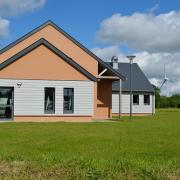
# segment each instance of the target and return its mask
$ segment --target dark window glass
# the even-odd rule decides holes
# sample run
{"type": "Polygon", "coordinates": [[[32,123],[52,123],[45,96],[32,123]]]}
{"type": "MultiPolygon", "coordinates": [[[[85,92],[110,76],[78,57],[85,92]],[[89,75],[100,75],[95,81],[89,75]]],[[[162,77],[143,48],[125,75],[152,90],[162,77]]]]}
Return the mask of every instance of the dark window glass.
{"type": "Polygon", "coordinates": [[[11,87],[0,87],[0,119],[12,119],[13,117],[13,93],[14,89],[11,87]]]}
{"type": "Polygon", "coordinates": [[[45,88],[45,103],[44,107],[45,113],[47,113],[48,115],[48,113],[52,114],[55,113],[55,88],[45,88]]]}
{"type": "Polygon", "coordinates": [[[133,97],[133,104],[138,105],[139,105],[139,95],[138,94],[134,94],[133,97]]]}
{"type": "Polygon", "coordinates": [[[150,103],[150,95],[144,95],[144,104],[149,105],[150,103]]]}
{"type": "Polygon", "coordinates": [[[70,113],[73,113],[74,111],[74,89],[72,88],[64,88],[64,98],[63,109],[64,113],[68,113],[66,114],[70,113]]]}

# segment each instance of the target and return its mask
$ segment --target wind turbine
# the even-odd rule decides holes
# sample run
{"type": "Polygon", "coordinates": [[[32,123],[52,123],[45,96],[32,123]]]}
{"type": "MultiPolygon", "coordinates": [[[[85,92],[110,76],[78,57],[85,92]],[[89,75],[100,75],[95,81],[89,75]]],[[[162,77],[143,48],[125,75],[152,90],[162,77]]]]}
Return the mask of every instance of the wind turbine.
{"type": "Polygon", "coordinates": [[[164,79],[159,89],[161,90],[163,86],[167,85],[166,86],[167,94],[167,97],[169,97],[169,78],[167,77],[166,70],[166,64],[164,64],[164,79]]]}

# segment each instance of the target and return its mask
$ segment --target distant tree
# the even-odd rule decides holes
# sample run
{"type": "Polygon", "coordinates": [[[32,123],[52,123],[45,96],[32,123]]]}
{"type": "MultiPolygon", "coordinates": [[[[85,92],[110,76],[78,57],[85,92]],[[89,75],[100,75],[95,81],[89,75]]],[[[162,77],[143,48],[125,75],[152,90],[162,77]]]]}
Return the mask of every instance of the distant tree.
{"type": "Polygon", "coordinates": [[[153,86],[155,94],[155,102],[156,108],[180,108],[180,94],[176,94],[170,97],[162,96],[160,96],[160,89],[154,85],[153,86]]]}

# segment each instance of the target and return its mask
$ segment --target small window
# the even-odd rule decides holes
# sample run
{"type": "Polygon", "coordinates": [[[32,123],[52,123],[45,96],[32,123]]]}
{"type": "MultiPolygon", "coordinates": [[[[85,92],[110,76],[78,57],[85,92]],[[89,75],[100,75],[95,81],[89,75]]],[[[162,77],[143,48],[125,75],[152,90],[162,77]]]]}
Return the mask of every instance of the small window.
{"type": "Polygon", "coordinates": [[[63,110],[65,114],[72,114],[74,111],[74,89],[72,88],[64,88],[64,97],[63,110]]]}
{"type": "Polygon", "coordinates": [[[139,105],[139,95],[138,94],[134,94],[133,97],[133,104],[135,105],[139,105]]]}
{"type": "Polygon", "coordinates": [[[146,105],[150,105],[150,95],[144,95],[144,104],[146,105]]]}
{"type": "Polygon", "coordinates": [[[46,114],[54,114],[55,112],[55,88],[45,88],[45,100],[44,109],[46,114]]]}

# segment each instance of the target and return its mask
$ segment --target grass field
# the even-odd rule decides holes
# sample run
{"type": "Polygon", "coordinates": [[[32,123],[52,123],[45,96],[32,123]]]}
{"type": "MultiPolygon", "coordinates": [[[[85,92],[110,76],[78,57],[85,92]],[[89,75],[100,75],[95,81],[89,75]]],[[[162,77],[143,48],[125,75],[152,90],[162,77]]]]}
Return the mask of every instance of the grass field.
{"type": "Polygon", "coordinates": [[[159,110],[155,116],[149,117],[134,117],[132,123],[125,118],[121,121],[115,120],[111,122],[77,123],[0,123],[0,179],[180,179],[180,110],[159,110]]]}

